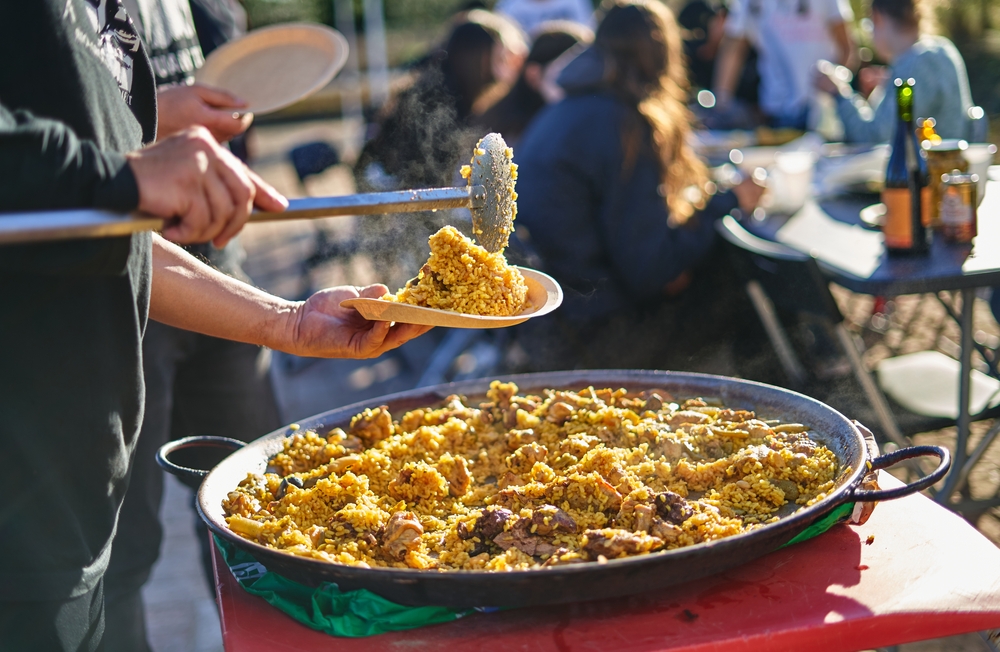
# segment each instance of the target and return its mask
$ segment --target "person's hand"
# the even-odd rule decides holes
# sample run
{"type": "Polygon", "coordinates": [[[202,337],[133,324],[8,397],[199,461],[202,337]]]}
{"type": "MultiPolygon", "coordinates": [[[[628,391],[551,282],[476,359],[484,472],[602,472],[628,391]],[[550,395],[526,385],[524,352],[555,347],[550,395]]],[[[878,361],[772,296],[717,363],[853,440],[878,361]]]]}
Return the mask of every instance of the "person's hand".
{"type": "Polygon", "coordinates": [[[850,82],[854,77],[848,68],[836,65],[826,60],[819,60],[816,65],[816,73],[814,81],[814,85],[816,89],[833,95],[841,94],[846,96],[851,94],[850,82]]]}
{"type": "Polygon", "coordinates": [[[731,188],[736,197],[739,205],[739,209],[747,216],[751,215],[759,203],[762,195],[765,189],[754,176],[748,176],[738,184],[731,188]]]}
{"type": "Polygon", "coordinates": [[[139,210],[159,217],[177,218],[177,222],[163,229],[164,238],[180,244],[198,243],[210,241],[217,247],[222,247],[243,228],[254,205],[266,211],[281,212],[287,207],[287,200],[242,163],[231,153],[217,143],[205,127],[194,127],[144,149],[129,153],[127,158],[139,188],[139,210]]]}
{"type": "Polygon", "coordinates": [[[868,98],[875,89],[885,83],[889,76],[889,70],[884,66],[867,66],[858,71],[858,79],[859,92],[863,97],[868,98]]]}
{"type": "Polygon", "coordinates": [[[380,283],[362,288],[345,286],[331,288],[317,292],[298,307],[289,322],[288,331],[284,337],[287,344],[276,348],[302,356],[364,359],[376,357],[430,330],[430,326],[403,324],[392,325],[388,322],[366,320],[356,310],[339,307],[342,301],[355,297],[378,298],[388,293],[388,288],[380,283]]]}
{"type": "Polygon", "coordinates": [[[157,141],[194,126],[205,126],[217,141],[224,142],[244,132],[252,124],[253,114],[241,112],[247,105],[244,101],[222,90],[198,84],[163,87],[157,90],[157,141]]]}

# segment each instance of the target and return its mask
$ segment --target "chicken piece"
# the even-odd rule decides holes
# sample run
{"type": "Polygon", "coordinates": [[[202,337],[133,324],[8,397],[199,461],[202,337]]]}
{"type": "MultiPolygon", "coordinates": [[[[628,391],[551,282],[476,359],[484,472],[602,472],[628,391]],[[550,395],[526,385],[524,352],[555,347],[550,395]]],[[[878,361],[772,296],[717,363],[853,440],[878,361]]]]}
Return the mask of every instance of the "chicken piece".
{"type": "Polygon", "coordinates": [[[649,533],[667,543],[674,541],[683,531],[680,527],[666,522],[658,518],[654,518],[652,523],[649,529],[649,533]]]}
{"type": "Polygon", "coordinates": [[[647,532],[652,524],[655,510],[651,505],[638,504],[633,508],[634,518],[634,531],[640,532],[647,532]]]}
{"type": "Polygon", "coordinates": [[[606,528],[598,530],[587,530],[584,534],[584,542],[582,548],[593,561],[601,556],[610,559],[652,551],[663,546],[663,540],[644,533],[635,533],[613,528],[606,528]]]}
{"type": "Polygon", "coordinates": [[[756,415],[751,411],[742,410],[722,409],[716,417],[716,421],[721,422],[728,422],[739,423],[748,421],[754,419],[756,415]]]}
{"type": "Polygon", "coordinates": [[[505,463],[510,470],[518,474],[524,474],[528,473],[536,462],[544,462],[548,454],[548,448],[535,442],[520,447],[505,459],[505,463]]]}
{"type": "Polygon", "coordinates": [[[541,535],[548,535],[554,532],[559,531],[574,533],[578,531],[577,523],[563,510],[551,505],[544,505],[533,511],[530,521],[534,533],[541,535]]]}
{"type": "Polygon", "coordinates": [[[546,420],[558,425],[562,425],[571,418],[574,412],[574,407],[568,403],[562,401],[552,402],[547,411],[546,420]]]}
{"type": "Polygon", "coordinates": [[[423,528],[416,516],[411,512],[396,512],[391,515],[381,535],[382,549],[386,556],[393,560],[400,561],[404,559],[408,551],[416,548],[419,544],[420,537],[423,533],[423,528]]]}
{"type": "Polygon", "coordinates": [[[693,510],[681,496],[673,492],[665,491],[654,496],[653,504],[659,517],[676,524],[681,524],[694,514],[693,510]]]}
{"type": "Polygon", "coordinates": [[[498,381],[494,381],[490,383],[490,388],[487,392],[487,396],[495,405],[501,409],[507,409],[510,405],[511,399],[516,395],[518,388],[516,384],[512,383],[502,383],[498,381]]]}
{"type": "Polygon", "coordinates": [[[459,457],[455,459],[455,464],[450,474],[445,477],[449,483],[449,494],[455,497],[459,497],[465,494],[468,490],[471,484],[471,478],[464,458],[459,457]]]}
{"type": "Polygon", "coordinates": [[[600,478],[597,482],[598,490],[608,498],[608,505],[607,509],[612,510],[619,510],[622,504],[622,495],[611,485],[600,478]]]}
{"type": "Polygon", "coordinates": [[[393,434],[393,427],[392,418],[387,406],[384,405],[374,409],[368,409],[352,418],[350,432],[360,438],[365,445],[369,447],[393,434]]]}
{"type": "Polygon", "coordinates": [[[663,420],[672,428],[676,428],[682,425],[689,424],[705,424],[711,421],[711,417],[704,413],[688,410],[680,410],[669,415],[663,420]]]}

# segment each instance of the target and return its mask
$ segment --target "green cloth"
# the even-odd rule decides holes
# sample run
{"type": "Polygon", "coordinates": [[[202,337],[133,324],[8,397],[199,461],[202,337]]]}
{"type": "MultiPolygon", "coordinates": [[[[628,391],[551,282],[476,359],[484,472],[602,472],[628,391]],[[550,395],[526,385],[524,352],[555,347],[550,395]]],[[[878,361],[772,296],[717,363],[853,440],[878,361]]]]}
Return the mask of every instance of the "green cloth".
{"type": "MultiPolygon", "coordinates": [[[[342,591],[334,583],[324,583],[314,589],[269,571],[247,552],[215,536],[216,545],[240,586],[249,593],[258,596],[304,625],[334,636],[349,637],[365,637],[392,631],[399,631],[452,621],[478,611],[497,611],[490,608],[468,609],[464,610],[430,606],[416,607],[399,605],[366,590],[342,591]]],[[[855,504],[849,503],[838,507],[806,528],[782,547],[796,544],[821,534],[834,525],[849,518],[855,504]]]]}

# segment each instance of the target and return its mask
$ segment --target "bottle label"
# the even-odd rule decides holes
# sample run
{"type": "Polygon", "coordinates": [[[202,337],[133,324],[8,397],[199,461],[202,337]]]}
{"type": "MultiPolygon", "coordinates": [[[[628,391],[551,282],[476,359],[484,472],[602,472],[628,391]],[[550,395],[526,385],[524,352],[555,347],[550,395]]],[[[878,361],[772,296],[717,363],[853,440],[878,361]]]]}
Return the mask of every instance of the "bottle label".
{"type": "Polygon", "coordinates": [[[893,249],[909,249],[913,247],[913,236],[911,208],[911,196],[908,188],[885,188],[882,192],[881,198],[886,210],[883,228],[885,247],[893,249]]]}
{"type": "Polygon", "coordinates": [[[932,191],[930,186],[923,186],[920,191],[921,197],[921,219],[924,227],[931,227],[932,223],[933,213],[932,209],[933,205],[932,191]]]}

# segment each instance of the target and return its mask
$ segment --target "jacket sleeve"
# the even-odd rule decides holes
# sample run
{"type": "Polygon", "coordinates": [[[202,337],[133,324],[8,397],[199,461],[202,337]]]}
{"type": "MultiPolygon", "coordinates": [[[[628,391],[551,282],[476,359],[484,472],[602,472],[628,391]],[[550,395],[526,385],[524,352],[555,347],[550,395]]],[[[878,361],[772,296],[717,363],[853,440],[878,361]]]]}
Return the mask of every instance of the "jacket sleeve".
{"type": "Polygon", "coordinates": [[[123,155],[103,150],[91,141],[79,139],[70,127],[59,121],[39,118],[24,110],[12,112],[0,104],[0,211],[7,212],[59,208],[91,207],[122,211],[133,210],[139,203],[139,194],[135,178],[123,155]]]}
{"type": "Polygon", "coordinates": [[[887,142],[892,138],[896,115],[896,105],[895,98],[884,86],[872,92],[874,97],[882,99],[873,104],[856,94],[849,96],[835,95],[837,112],[844,126],[845,141],[856,143],[878,143],[887,142]]]}

